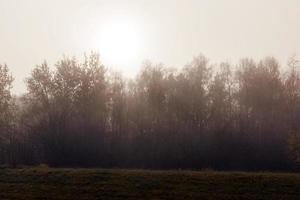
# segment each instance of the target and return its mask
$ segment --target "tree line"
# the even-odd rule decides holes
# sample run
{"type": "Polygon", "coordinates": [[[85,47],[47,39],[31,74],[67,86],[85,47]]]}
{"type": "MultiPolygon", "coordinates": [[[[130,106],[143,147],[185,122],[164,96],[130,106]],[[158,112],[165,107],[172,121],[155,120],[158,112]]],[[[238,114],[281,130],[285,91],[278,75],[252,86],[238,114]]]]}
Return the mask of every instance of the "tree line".
{"type": "Polygon", "coordinates": [[[226,62],[218,64],[211,63],[205,56],[199,55],[181,69],[168,68],[161,64],[145,62],[135,78],[126,79],[119,73],[109,71],[101,62],[98,53],[90,53],[81,62],[75,58],[64,57],[51,67],[45,62],[36,66],[26,80],[27,90],[24,95],[16,96],[11,93],[13,79],[6,65],[0,65],[0,164],[19,165],[34,165],[44,163],[54,167],[107,167],[169,169],[199,169],[208,168],[220,170],[299,170],[300,158],[300,62],[293,56],[282,69],[275,58],[268,57],[258,61],[249,58],[241,59],[239,63],[234,65],[226,62]]]}

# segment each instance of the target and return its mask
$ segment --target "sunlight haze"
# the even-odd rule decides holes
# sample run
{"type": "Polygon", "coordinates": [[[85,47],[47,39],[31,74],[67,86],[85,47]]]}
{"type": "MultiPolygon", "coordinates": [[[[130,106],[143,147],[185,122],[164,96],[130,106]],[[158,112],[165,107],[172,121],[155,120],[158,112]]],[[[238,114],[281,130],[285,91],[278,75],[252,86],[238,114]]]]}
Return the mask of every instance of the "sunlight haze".
{"type": "Polygon", "coordinates": [[[296,0],[196,0],[123,0],[54,0],[50,1],[36,0],[0,0],[0,63],[7,63],[15,78],[13,92],[19,94],[25,92],[24,80],[36,64],[40,64],[45,59],[52,67],[63,55],[83,57],[84,52],[95,51],[99,52],[105,65],[130,76],[136,73],[144,60],[163,63],[167,66],[180,67],[191,60],[196,55],[202,53],[210,59],[216,61],[228,61],[234,63],[244,56],[257,59],[267,56],[275,56],[283,65],[292,54],[299,54],[300,36],[300,1],[296,0]]]}

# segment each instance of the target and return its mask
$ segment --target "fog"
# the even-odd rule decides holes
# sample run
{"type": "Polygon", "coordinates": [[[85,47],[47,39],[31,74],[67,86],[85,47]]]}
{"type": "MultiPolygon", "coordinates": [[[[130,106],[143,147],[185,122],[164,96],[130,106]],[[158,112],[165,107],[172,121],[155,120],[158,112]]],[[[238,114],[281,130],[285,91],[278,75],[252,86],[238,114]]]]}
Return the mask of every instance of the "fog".
{"type": "Polygon", "coordinates": [[[142,0],[119,1],[115,0],[108,1],[98,0],[55,0],[51,1],[29,0],[0,0],[0,63],[6,63],[10,68],[15,78],[13,93],[25,93],[24,79],[37,63],[41,63],[46,57],[51,66],[64,55],[75,56],[94,50],[102,52],[98,36],[103,30],[103,24],[112,19],[126,19],[129,23],[133,23],[141,35],[142,41],[138,56],[134,59],[124,63],[120,63],[116,66],[109,62],[103,63],[125,72],[136,72],[146,58],[156,62],[162,62],[169,66],[176,67],[182,66],[195,55],[203,52],[208,58],[217,62],[223,60],[235,63],[242,57],[251,57],[255,59],[259,59],[265,56],[275,56],[281,64],[285,64],[288,57],[298,53],[300,41],[300,2],[296,0],[255,0],[251,1],[239,0],[178,0],[174,1],[142,0]]]}

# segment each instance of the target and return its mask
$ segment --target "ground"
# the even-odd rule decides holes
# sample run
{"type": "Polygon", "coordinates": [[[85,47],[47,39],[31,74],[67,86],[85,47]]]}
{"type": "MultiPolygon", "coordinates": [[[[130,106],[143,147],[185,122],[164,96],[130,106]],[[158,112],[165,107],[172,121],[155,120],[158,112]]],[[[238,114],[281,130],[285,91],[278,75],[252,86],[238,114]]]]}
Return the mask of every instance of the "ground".
{"type": "Polygon", "coordinates": [[[224,199],[236,199],[240,200],[245,199],[300,199],[300,174],[288,173],[257,173],[237,172],[189,171],[161,171],[139,170],[124,170],[114,169],[110,170],[100,169],[62,169],[40,168],[33,168],[11,169],[5,168],[0,170],[0,200],[10,200],[14,199],[21,200],[69,200],[124,199],[202,199],[200,200],[211,199],[221,200],[224,199]]]}

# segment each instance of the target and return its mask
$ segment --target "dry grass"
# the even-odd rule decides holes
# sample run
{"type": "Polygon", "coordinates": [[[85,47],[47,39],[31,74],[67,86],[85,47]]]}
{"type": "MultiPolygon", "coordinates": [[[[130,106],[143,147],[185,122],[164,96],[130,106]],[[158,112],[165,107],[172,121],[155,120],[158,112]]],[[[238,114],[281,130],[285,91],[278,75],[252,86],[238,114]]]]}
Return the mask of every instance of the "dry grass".
{"type": "Polygon", "coordinates": [[[189,171],[159,171],[137,170],[122,170],[84,169],[53,169],[45,167],[37,168],[5,169],[0,169],[0,200],[14,199],[35,200],[70,200],[81,199],[85,200],[108,199],[195,199],[217,199],[219,200],[226,199],[300,199],[300,174],[284,173],[257,173],[235,172],[223,172],[205,171],[201,172],[189,171]]]}

